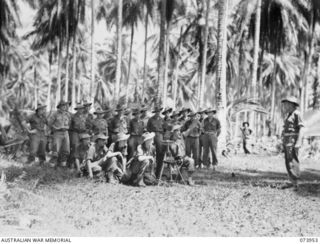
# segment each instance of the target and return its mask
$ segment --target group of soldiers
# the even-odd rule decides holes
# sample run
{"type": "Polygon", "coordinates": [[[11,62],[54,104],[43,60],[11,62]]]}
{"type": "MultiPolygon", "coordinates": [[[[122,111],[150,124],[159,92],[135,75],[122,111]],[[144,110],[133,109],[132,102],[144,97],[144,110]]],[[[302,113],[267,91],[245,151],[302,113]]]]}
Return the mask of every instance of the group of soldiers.
{"type": "Polygon", "coordinates": [[[46,106],[39,104],[33,114],[23,122],[30,138],[30,151],[28,162],[34,162],[37,157],[42,166],[46,161],[47,143],[48,133],[52,139],[50,151],[51,158],[49,162],[53,167],[69,168],[75,168],[80,176],[86,173],[91,179],[97,172],[106,177],[107,182],[112,183],[121,182],[141,186],[145,186],[146,181],[159,180],[163,167],[164,156],[169,156],[188,172],[188,184],[193,185],[192,175],[196,167],[213,169],[218,162],[217,155],[217,144],[221,126],[216,116],[216,110],[212,108],[195,112],[187,108],[175,111],[171,108],[166,108],[156,105],[151,109],[141,105],[130,109],[118,104],[114,109],[105,109],[97,108],[94,113],[90,113],[92,104],[85,101],[75,107],[75,114],[69,113],[70,102],[60,101],[55,112],[47,118],[46,113],[46,106]]]}

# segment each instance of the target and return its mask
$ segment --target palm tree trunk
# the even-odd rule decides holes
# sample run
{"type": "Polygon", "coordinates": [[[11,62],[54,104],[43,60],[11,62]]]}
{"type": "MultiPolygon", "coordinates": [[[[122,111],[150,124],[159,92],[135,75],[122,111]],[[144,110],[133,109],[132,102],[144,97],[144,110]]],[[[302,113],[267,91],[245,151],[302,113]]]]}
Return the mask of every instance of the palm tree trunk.
{"type": "Polygon", "coordinates": [[[57,106],[61,98],[61,71],[62,55],[61,44],[61,40],[59,37],[58,42],[58,64],[57,81],[57,88],[56,97],[55,106],[57,106]]]}
{"type": "MultiPolygon", "coordinates": [[[[176,110],[177,93],[178,85],[179,72],[180,62],[180,55],[182,42],[179,42],[178,53],[178,55],[176,63],[175,74],[175,78],[173,84],[173,110],[176,110]]],[[[183,27],[181,27],[180,32],[180,36],[182,36],[183,31],[183,27]]]]}
{"type": "Polygon", "coordinates": [[[147,6],[146,8],[145,25],[145,32],[144,49],[144,61],[143,78],[142,96],[142,101],[144,101],[145,89],[145,87],[147,79],[147,47],[148,29],[148,20],[149,10],[147,6]]]}
{"type": "Polygon", "coordinates": [[[77,57],[76,40],[76,33],[73,38],[73,45],[72,49],[73,49],[72,72],[72,104],[72,108],[74,108],[76,104],[76,65],[77,57]]]}
{"type": "Polygon", "coordinates": [[[118,0],[118,6],[117,25],[117,50],[116,54],[117,58],[116,63],[116,77],[114,97],[114,102],[117,102],[119,99],[121,76],[121,70],[122,50],[122,14],[123,0],[118,0]]]}
{"type": "Polygon", "coordinates": [[[309,27],[308,36],[308,52],[302,76],[301,97],[301,102],[300,106],[302,115],[308,107],[308,92],[307,90],[308,80],[310,72],[310,68],[312,60],[314,48],[314,21],[314,11],[311,11],[309,27]]]}
{"type": "Polygon", "coordinates": [[[320,108],[319,93],[320,76],[320,53],[318,56],[317,70],[317,74],[314,86],[314,95],[313,93],[314,97],[313,106],[314,109],[318,109],[320,108]]]}
{"type": "Polygon", "coordinates": [[[94,41],[95,23],[95,6],[94,4],[95,0],[91,0],[91,78],[90,87],[90,91],[89,98],[90,96],[90,101],[93,102],[93,90],[95,79],[95,54],[94,41]]]}
{"type": "Polygon", "coordinates": [[[52,63],[51,58],[52,54],[50,50],[48,53],[49,67],[49,81],[47,95],[47,103],[46,101],[47,109],[48,113],[51,109],[51,96],[52,80],[52,75],[51,77],[52,71],[52,63]]]}
{"type": "Polygon", "coordinates": [[[202,58],[201,77],[200,86],[200,90],[199,107],[203,107],[204,101],[204,91],[206,76],[207,57],[208,38],[209,26],[209,19],[210,5],[211,1],[209,0],[207,0],[206,5],[207,5],[206,14],[205,24],[204,37],[204,48],[202,58]]]}
{"type": "Polygon", "coordinates": [[[276,90],[276,86],[277,80],[276,82],[277,75],[277,71],[276,58],[277,58],[275,53],[274,58],[274,70],[272,79],[271,94],[271,123],[272,129],[275,122],[275,108],[276,90]]]}
{"type": "Polygon", "coordinates": [[[66,38],[67,42],[66,53],[66,67],[65,84],[65,92],[64,97],[65,101],[68,101],[69,83],[69,17],[68,8],[69,4],[67,3],[66,3],[67,8],[66,13],[67,11],[66,18],[66,38]]]}
{"type": "Polygon", "coordinates": [[[227,106],[226,95],[226,68],[227,46],[227,22],[228,4],[228,0],[220,0],[219,3],[218,27],[218,52],[217,87],[216,104],[217,102],[217,115],[221,123],[221,134],[219,138],[220,144],[223,149],[226,145],[227,127],[227,117],[226,110],[227,106]]]}
{"type": "MultiPolygon", "coordinates": [[[[252,96],[256,101],[258,97],[257,90],[257,77],[259,53],[260,32],[260,28],[261,24],[260,25],[261,19],[261,0],[258,0],[257,3],[256,19],[255,23],[255,27],[254,46],[253,67],[252,76],[252,96]]],[[[254,125],[253,131],[256,131],[255,120],[255,113],[253,110],[250,114],[250,123],[253,127],[254,125]]]]}
{"type": "Polygon", "coordinates": [[[37,109],[38,99],[38,93],[37,89],[38,91],[37,76],[37,71],[36,67],[37,67],[36,63],[34,63],[34,108],[37,109]]]}
{"type": "Polygon", "coordinates": [[[159,51],[158,62],[158,82],[157,95],[156,102],[159,103],[161,102],[161,88],[164,80],[165,62],[165,42],[166,22],[166,6],[167,0],[161,0],[161,14],[160,33],[159,51]]]}
{"type": "Polygon", "coordinates": [[[166,101],[167,103],[167,99],[168,81],[168,73],[169,57],[170,43],[169,39],[170,33],[170,25],[168,24],[167,26],[165,43],[165,64],[164,77],[163,94],[163,107],[165,107],[167,106],[166,101]]]}
{"type": "MultiPolygon", "coordinates": [[[[132,21],[131,31],[130,48],[129,55],[129,59],[128,72],[127,79],[126,96],[126,105],[128,105],[129,95],[129,89],[131,72],[132,56],[132,51],[134,35],[134,25],[132,21]]],[[[137,83],[136,86],[137,88],[137,83]]]]}

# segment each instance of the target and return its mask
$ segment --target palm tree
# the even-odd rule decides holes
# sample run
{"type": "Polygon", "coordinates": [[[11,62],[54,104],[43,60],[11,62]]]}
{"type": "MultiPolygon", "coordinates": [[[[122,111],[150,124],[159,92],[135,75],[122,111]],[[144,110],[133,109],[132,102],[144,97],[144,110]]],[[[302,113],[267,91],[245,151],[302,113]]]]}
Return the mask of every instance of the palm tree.
{"type": "Polygon", "coordinates": [[[217,115],[221,123],[221,132],[220,141],[223,148],[226,146],[226,137],[227,127],[226,129],[227,123],[226,110],[227,106],[226,95],[226,67],[227,45],[227,24],[228,4],[228,0],[220,0],[219,3],[218,29],[218,48],[217,53],[218,51],[217,78],[217,93],[216,97],[217,109],[217,115]]]}
{"type": "Polygon", "coordinates": [[[115,102],[119,100],[120,89],[121,75],[121,68],[122,48],[122,12],[123,2],[122,0],[118,0],[118,4],[117,27],[117,50],[116,54],[117,58],[116,67],[116,80],[115,85],[114,100],[115,102]]]}
{"type": "MultiPolygon", "coordinates": [[[[7,48],[10,43],[11,39],[15,34],[15,30],[16,26],[20,24],[20,20],[18,14],[18,8],[15,1],[13,0],[0,0],[0,79],[1,77],[0,86],[0,102],[2,102],[2,94],[4,86],[6,71],[8,68],[6,65],[6,58],[5,54],[7,48]]],[[[2,107],[2,104],[0,104],[0,107],[2,107]]]]}
{"type": "Polygon", "coordinates": [[[206,11],[205,20],[204,39],[204,44],[202,57],[201,66],[201,76],[199,92],[199,106],[200,108],[203,107],[204,99],[204,88],[206,76],[207,56],[208,41],[209,25],[209,19],[210,5],[211,1],[209,0],[207,0],[206,3],[206,11]]]}
{"type": "Polygon", "coordinates": [[[158,66],[158,80],[157,97],[156,102],[159,103],[161,102],[161,94],[162,96],[161,90],[161,86],[162,88],[164,83],[165,69],[165,43],[166,23],[166,18],[167,0],[161,0],[160,5],[161,5],[161,9],[160,14],[161,12],[160,21],[160,38],[159,47],[158,66]]]}
{"type": "Polygon", "coordinates": [[[306,20],[308,24],[308,30],[306,34],[306,39],[304,40],[306,48],[305,55],[305,64],[302,72],[301,81],[302,81],[301,88],[301,105],[300,103],[301,111],[303,112],[308,109],[308,91],[307,87],[311,69],[312,65],[312,61],[314,52],[315,38],[315,33],[316,23],[320,23],[320,6],[319,1],[315,0],[299,0],[297,6],[298,4],[298,9],[302,14],[306,20]]]}

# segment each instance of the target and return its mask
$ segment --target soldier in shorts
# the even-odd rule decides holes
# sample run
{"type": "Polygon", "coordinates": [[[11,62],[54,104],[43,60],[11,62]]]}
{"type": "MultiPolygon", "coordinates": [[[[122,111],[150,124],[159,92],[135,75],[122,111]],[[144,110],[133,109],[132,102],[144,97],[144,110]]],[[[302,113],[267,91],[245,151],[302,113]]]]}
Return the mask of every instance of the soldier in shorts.
{"type": "Polygon", "coordinates": [[[283,144],[285,155],[285,161],[286,167],[291,184],[287,185],[290,187],[293,186],[296,191],[298,188],[298,182],[300,175],[300,171],[299,160],[298,156],[299,150],[302,144],[304,124],[300,113],[297,108],[299,107],[299,103],[297,98],[291,96],[286,98],[282,100],[283,112],[285,116],[284,124],[284,128],[282,134],[283,140],[283,144]]]}

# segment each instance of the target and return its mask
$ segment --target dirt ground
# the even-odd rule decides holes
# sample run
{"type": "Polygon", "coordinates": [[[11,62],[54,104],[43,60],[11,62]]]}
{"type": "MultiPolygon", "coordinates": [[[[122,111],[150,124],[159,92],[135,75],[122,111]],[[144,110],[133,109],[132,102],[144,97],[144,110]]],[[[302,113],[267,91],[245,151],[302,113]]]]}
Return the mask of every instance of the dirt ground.
{"type": "Polygon", "coordinates": [[[47,167],[41,168],[37,166],[26,167],[21,164],[1,160],[0,167],[6,171],[8,188],[4,198],[0,200],[0,236],[155,236],[320,236],[320,163],[312,160],[305,160],[302,164],[302,178],[297,193],[291,189],[279,189],[282,184],[287,180],[283,158],[278,156],[239,155],[230,159],[222,158],[215,172],[203,169],[196,172],[195,179],[197,184],[194,188],[180,184],[167,184],[142,188],[108,184],[89,180],[85,178],[78,179],[69,172],[65,172],[47,167]]]}

